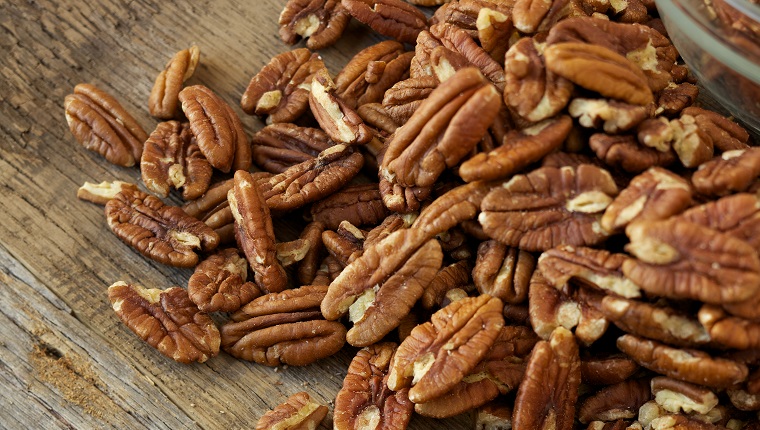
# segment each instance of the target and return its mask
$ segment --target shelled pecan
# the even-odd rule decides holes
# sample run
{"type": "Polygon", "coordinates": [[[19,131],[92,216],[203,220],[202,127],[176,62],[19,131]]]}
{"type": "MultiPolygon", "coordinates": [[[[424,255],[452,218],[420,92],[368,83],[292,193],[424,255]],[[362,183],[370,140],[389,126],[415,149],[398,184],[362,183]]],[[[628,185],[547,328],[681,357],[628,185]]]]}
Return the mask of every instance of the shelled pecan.
{"type": "Polygon", "coordinates": [[[187,289],[190,299],[204,312],[213,312],[218,311],[233,312],[262,294],[259,288],[252,282],[246,282],[248,269],[247,261],[239,255],[237,249],[229,248],[220,251],[208,257],[199,264],[189,279],[187,289]]]}
{"type": "Polygon", "coordinates": [[[427,18],[423,12],[411,5],[401,0],[341,0],[342,4],[355,19],[367,25],[379,34],[390,37],[405,43],[414,43],[419,32],[427,28],[427,18]]]}
{"type": "Polygon", "coordinates": [[[268,172],[275,174],[282,173],[288,168],[316,157],[323,151],[335,144],[326,133],[317,128],[301,127],[291,123],[274,123],[263,128],[254,134],[251,139],[253,162],[259,167],[268,172]]]}
{"type": "Polygon", "coordinates": [[[178,95],[182,88],[185,81],[192,76],[200,60],[200,49],[195,44],[189,48],[179,51],[168,61],[165,67],[156,78],[149,97],[148,104],[149,111],[151,115],[157,118],[167,120],[175,118],[179,111],[179,104],[178,95]]]}
{"type": "Polygon", "coordinates": [[[279,405],[272,410],[265,413],[258,421],[255,428],[257,430],[263,430],[279,428],[295,429],[300,428],[306,429],[315,428],[323,421],[329,411],[328,407],[315,401],[305,392],[298,392],[287,399],[284,403],[279,405]]]}
{"type": "Polygon", "coordinates": [[[348,11],[344,8],[339,0],[289,0],[280,14],[278,22],[280,26],[279,33],[281,39],[288,44],[294,44],[300,38],[308,39],[306,43],[308,48],[314,50],[322,49],[334,44],[339,40],[350,19],[348,11]]]}

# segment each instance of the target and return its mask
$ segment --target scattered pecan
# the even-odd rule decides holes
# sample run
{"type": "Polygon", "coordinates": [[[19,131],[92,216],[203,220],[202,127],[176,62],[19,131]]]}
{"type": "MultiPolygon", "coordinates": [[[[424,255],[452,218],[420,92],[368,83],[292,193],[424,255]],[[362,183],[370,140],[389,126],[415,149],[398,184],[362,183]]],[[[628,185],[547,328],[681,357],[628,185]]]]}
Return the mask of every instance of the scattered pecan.
{"type": "Polygon", "coordinates": [[[393,38],[400,42],[407,43],[414,43],[419,33],[427,28],[427,18],[421,10],[401,0],[341,0],[342,4],[355,19],[367,25],[379,34],[393,38]]]}
{"type": "Polygon", "coordinates": [[[284,172],[287,168],[314,158],[321,152],[335,144],[326,133],[317,128],[301,127],[291,123],[274,123],[263,128],[254,134],[251,139],[253,161],[259,167],[268,172],[276,174],[284,172]]]}
{"type": "Polygon", "coordinates": [[[676,161],[676,155],[674,151],[662,152],[655,149],[639,144],[635,136],[629,135],[610,135],[598,133],[591,136],[589,140],[589,145],[596,154],[598,158],[604,161],[608,166],[620,168],[627,172],[636,173],[642,172],[653,166],[668,166],[676,161]]]}
{"type": "Polygon", "coordinates": [[[116,99],[91,84],[79,84],[75,86],[73,94],[67,95],[64,100],[65,116],[71,132],[79,143],[87,149],[98,153],[111,163],[127,167],[132,166],[140,160],[144,142],[149,136],[136,121],[121,105],[116,99]]]}
{"type": "Polygon", "coordinates": [[[98,184],[86,182],[77,190],[77,198],[95,203],[101,205],[105,205],[108,201],[116,196],[119,192],[127,190],[138,190],[137,185],[122,181],[116,180],[111,182],[105,181],[98,184]]]}
{"type": "Polygon", "coordinates": [[[280,429],[316,429],[324,419],[329,411],[328,407],[312,400],[307,392],[300,392],[291,396],[283,403],[279,405],[272,410],[265,413],[258,421],[255,428],[257,430],[280,429]]]}
{"type": "Polygon", "coordinates": [[[703,325],[709,335],[715,342],[728,348],[743,349],[758,348],[760,345],[760,323],[731,315],[719,307],[712,305],[705,304],[700,309],[698,313],[699,322],[703,325]]]}
{"type": "Polygon", "coordinates": [[[311,247],[311,243],[307,240],[299,238],[291,241],[276,243],[276,253],[277,259],[283,267],[288,267],[302,260],[308,253],[311,247]]]}
{"type": "Polygon", "coordinates": [[[505,78],[504,69],[500,61],[495,60],[464,31],[452,25],[444,23],[440,23],[435,25],[431,26],[430,31],[431,35],[438,39],[443,46],[461,55],[469,61],[469,63],[478,68],[485,77],[502,93],[505,87],[505,78]]]}
{"type": "Polygon", "coordinates": [[[631,379],[605,387],[583,400],[578,411],[578,418],[580,422],[586,424],[593,420],[608,421],[613,421],[621,419],[637,418],[639,407],[651,399],[650,384],[648,379],[631,379]]]}
{"type": "Polygon", "coordinates": [[[172,57],[156,78],[149,97],[148,104],[150,114],[155,117],[161,119],[167,120],[177,117],[179,105],[178,95],[182,88],[185,81],[192,76],[199,62],[200,56],[200,49],[194,45],[189,48],[178,52],[172,57]]]}
{"type": "Polygon", "coordinates": [[[422,103],[438,85],[438,79],[434,76],[421,76],[403,80],[395,84],[384,93],[382,104],[390,117],[398,124],[404,124],[410,119],[413,113],[417,111],[422,103]]]}
{"type": "Polygon", "coordinates": [[[647,120],[641,123],[638,128],[638,140],[643,144],[654,148],[666,153],[672,147],[681,162],[685,167],[694,168],[707,161],[713,156],[713,141],[696,123],[694,117],[689,115],[683,115],[678,119],[668,120],[663,117],[647,120]]]}
{"type": "Polygon", "coordinates": [[[336,142],[347,144],[362,144],[368,142],[374,136],[371,130],[364,123],[355,111],[336,95],[336,87],[326,68],[323,67],[314,74],[309,95],[309,105],[314,116],[324,131],[336,142]]]}
{"type": "Polygon", "coordinates": [[[279,17],[279,33],[281,40],[288,44],[295,44],[300,37],[307,40],[306,44],[309,49],[316,50],[322,49],[332,45],[339,40],[348,24],[350,16],[339,0],[289,0],[285,6],[279,17]]]}
{"type": "Polygon", "coordinates": [[[696,412],[700,414],[706,414],[718,404],[718,397],[710,390],[704,387],[675,379],[660,376],[656,377],[651,380],[651,392],[655,397],[655,401],[664,409],[670,412],[677,413],[682,412],[687,413],[696,412]]]}
{"type": "Polygon", "coordinates": [[[473,281],[479,292],[500,298],[504,303],[518,304],[523,302],[527,299],[529,283],[536,265],[536,258],[530,253],[501,244],[493,240],[481,242],[478,248],[476,262],[472,272],[473,281]]]}
{"type": "Polygon", "coordinates": [[[731,195],[688,209],[677,217],[678,219],[699,224],[744,240],[760,252],[760,196],[746,193],[740,193],[731,195]]]}
{"type": "Polygon", "coordinates": [[[478,213],[482,199],[491,189],[493,185],[483,181],[475,181],[455,188],[445,193],[423,209],[420,214],[414,222],[413,226],[426,231],[430,236],[437,235],[454,227],[463,221],[473,219],[478,213]]]}
{"type": "Polygon", "coordinates": [[[358,257],[363,251],[364,233],[347,221],[343,221],[336,231],[326,230],[322,233],[322,241],[324,246],[328,252],[345,266],[358,257]]]}
{"type": "Polygon", "coordinates": [[[443,307],[443,303],[448,292],[454,289],[465,289],[470,283],[470,276],[471,264],[466,260],[460,260],[455,263],[442,267],[425,289],[419,301],[424,309],[430,309],[443,307]]]}
{"type": "Polygon", "coordinates": [[[301,233],[300,238],[309,242],[310,246],[308,251],[304,257],[299,263],[297,270],[297,278],[300,285],[308,285],[312,283],[321,262],[323,248],[322,239],[322,233],[325,229],[324,225],[317,220],[308,224],[301,233]]]}
{"type": "Polygon", "coordinates": [[[230,179],[219,182],[211,186],[202,196],[195,200],[187,202],[182,206],[183,211],[194,218],[202,219],[221,204],[227,204],[227,194],[234,184],[233,178],[230,179]]]}
{"type": "Polygon", "coordinates": [[[699,128],[705,132],[712,140],[715,147],[722,152],[724,152],[741,149],[748,149],[749,134],[742,126],[715,112],[710,111],[697,107],[688,107],[682,111],[682,116],[693,116],[699,128]]]}
{"type": "Polygon", "coordinates": [[[227,248],[209,256],[196,267],[194,272],[189,279],[187,290],[190,298],[198,307],[202,311],[208,313],[218,311],[233,312],[262,294],[258,287],[253,282],[246,282],[248,267],[246,259],[239,256],[237,249],[227,248]]]}
{"type": "Polygon", "coordinates": [[[658,97],[656,113],[671,117],[679,115],[685,109],[692,105],[697,99],[699,91],[699,87],[688,82],[683,82],[679,84],[672,83],[661,91],[658,97]]]}
{"type": "Polygon", "coordinates": [[[582,381],[587,384],[598,385],[611,385],[625,381],[634,375],[640,368],[637,363],[625,355],[618,352],[610,355],[603,355],[595,354],[588,357],[581,357],[581,367],[582,381]]]}
{"type": "Polygon", "coordinates": [[[357,185],[351,185],[316,203],[310,209],[312,219],[323,223],[327,229],[337,229],[341,221],[347,221],[356,226],[369,225],[377,225],[390,214],[383,204],[377,183],[368,183],[357,185]]]}
{"type": "Polygon", "coordinates": [[[138,285],[116,282],[108,288],[108,295],[112,308],[123,322],[138,336],[167,357],[182,363],[203,362],[219,354],[220,334],[212,319],[197,308],[189,298],[186,290],[179,287],[173,287],[166,290],[148,289],[138,285]]]}
{"type": "Polygon", "coordinates": [[[575,98],[568,107],[568,111],[571,116],[578,119],[580,125],[589,128],[602,128],[606,133],[613,134],[627,131],[635,127],[649,116],[649,112],[645,106],[634,105],[614,100],[597,99],[575,98]]]}
{"type": "Polygon", "coordinates": [[[745,150],[735,150],[724,152],[718,157],[701,165],[692,176],[692,183],[697,192],[710,196],[721,196],[746,190],[760,175],[760,148],[753,147],[745,150]]]}
{"type": "MultiPolygon", "coordinates": [[[[380,103],[365,103],[358,107],[357,113],[367,125],[374,127],[383,138],[393,133],[399,126],[395,119],[391,116],[384,106],[380,103]]],[[[376,151],[373,155],[377,156],[376,151]]],[[[384,94],[388,94],[387,90],[384,94]]]]}

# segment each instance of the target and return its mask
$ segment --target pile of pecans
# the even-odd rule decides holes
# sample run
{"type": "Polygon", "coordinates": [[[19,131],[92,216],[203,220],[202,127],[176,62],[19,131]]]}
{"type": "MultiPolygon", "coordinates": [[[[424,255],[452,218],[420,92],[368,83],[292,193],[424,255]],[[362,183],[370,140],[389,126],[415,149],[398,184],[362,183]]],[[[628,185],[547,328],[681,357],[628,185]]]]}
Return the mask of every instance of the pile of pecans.
{"type": "MultiPolygon", "coordinates": [[[[181,188],[185,206],[170,206],[133,185],[119,182],[83,185],[79,197],[102,203],[110,230],[145,256],[165,264],[195,269],[186,288],[148,289],[118,281],[108,289],[112,307],[127,326],[162,353],[180,362],[205,361],[222,351],[266,366],[301,366],[334,354],[347,343],[360,348],[335,399],[333,418],[335,429],[406,428],[414,412],[439,419],[474,410],[477,429],[758,429],[760,403],[760,151],[743,128],[720,114],[695,106],[698,91],[667,37],[651,0],[459,0],[440,5],[431,18],[402,0],[289,0],[280,17],[281,37],[288,44],[304,37],[307,46],[275,56],[251,81],[239,103],[244,112],[265,118],[267,125],[248,139],[233,108],[201,84],[182,88],[200,60],[197,47],[177,53],[158,77],[148,104],[152,115],[165,120],[148,136],[115,99],[90,85],[78,85],[65,102],[67,120],[78,142],[114,163],[130,167],[139,161],[144,186],[159,197],[181,188]],[[362,50],[333,78],[315,52],[335,42],[352,17],[390,39],[362,50]],[[296,211],[308,221],[298,240],[277,242],[272,218],[296,211]],[[218,329],[208,313],[221,312],[225,321],[218,329]]],[[[256,428],[316,426],[329,412],[302,392],[263,417],[256,428]]]]}

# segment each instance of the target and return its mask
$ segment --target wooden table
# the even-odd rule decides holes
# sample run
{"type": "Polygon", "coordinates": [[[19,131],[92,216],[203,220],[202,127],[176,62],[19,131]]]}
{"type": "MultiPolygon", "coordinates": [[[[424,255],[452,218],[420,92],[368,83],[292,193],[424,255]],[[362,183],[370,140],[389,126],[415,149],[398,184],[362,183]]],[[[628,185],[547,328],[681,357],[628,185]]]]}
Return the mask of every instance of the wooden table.
{"type": "MultiPolygon", "coordinates": [[[[106,289],[119,279],[157,289],[186,284],[191,270],[172,269],[141,257],[108,230],[102,207],[76,199],[76,191],[85,181],[122,180],[139,183],[139,170],[112,166],[96,154],[85,150],[73,139],[64,120],[63,99],[78,82],[91,82],[117,97],[149,133],[157,122],[147,113],[147,99],[155,77],[173,53],[194,43],[201,48],[201,64],[189,83],[203,83],[217,92],[240,112],[249,134],[263,126],[258,120],[242,114],[237,103],[250,78],[273,56],[289,48],[278,39],[276,22],[284,0],[237,1],[225,0],[191,2],[142,0],[39,1],[7,0],[0,3],[0,334],[0,428],[152,428],[196,428],[251,429],[263,413],[302,389],[331,406],[355,349],[345,348],[339,355],[303,368],[271,368],[234,359],[223,353],[204,364],[184,365],[171,361],[143,342],[121,323],[109,306],[106,289]]],[[[330,71],[336,73],[356,51],[378,40],[355,21],[339,45],[322,52],[330,71]]],[[[410,428],[470,428],[468,416],[442,422],[415,417],[410,428]]],[[[329,417],[321,427],[333,428],[329,417]]]]}

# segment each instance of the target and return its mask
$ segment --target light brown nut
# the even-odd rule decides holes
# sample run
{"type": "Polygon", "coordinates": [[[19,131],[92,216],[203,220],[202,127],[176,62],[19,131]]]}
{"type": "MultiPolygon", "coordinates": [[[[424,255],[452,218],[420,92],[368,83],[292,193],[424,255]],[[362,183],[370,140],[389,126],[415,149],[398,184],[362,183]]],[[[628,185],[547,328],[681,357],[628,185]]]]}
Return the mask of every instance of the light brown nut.
{"type": "Polygon", "coordinates": [[[490,180],[508,177],[535,162],[561,146],[572,129],[572,121],[569,116],[562,115],[541,122],[519,131],[512,131],[507,134],[502,144],[489,152],[477,154],[460,165],[459,174],[467,183],[476,180],[490,180]]]}
{"type": "Polygon", "coordinates": [[[268,172],[275,174],[284,172],[287,168],[314,158],[321,152],[335,144],[326,133],[319,129],[307,127],[301,127],[291,123],[274,123],[263,128],[254,134],[251,139],[253,161],[259,167],[268,172]]]}
{"type": "Polygon", "coordinates": [[[426,309],[431,309],[443,307],[449,291],[456,289],[464,290],[469,289],[471,265],[468,260],[461,260],[441,268],[425,289],[420,299],[421,306],[426,309]]]}
{"type": "Polygon", "coordinates": [[[666,152],[672,148],[684,166],[690,168],[696,167],[712,158],[713,154],[713,141],[696,123],[694,117],[687,115],[683,115],[679,118],[668,121],[665,117],[660,117],[646,120],[638,126],[638,139],[640,143],[657,149],[662,152],[666,152]]]}
{"type": "Polygon", "coordinates": [[[315,221],[306,225],[300,235],[300,238],[309,242],[310,246],[308,251],[304,257],[299,263],[297,269],[297,278],[300,285],[307,285],[312,284],[320,265],[324,248],[322,242],[322,233],[326,227],[320,222],[315,221]]]}
{"type": "Polygon", "coordinates": [[[635,374],[640,368],[638,364],[624,354],[617,353],[608,355],[602,354],[597,354],[581,357],[581,367],[582,381],[587,384],[596,385],[612,385],[627,380],[635,374]]]}
{"type": "MultiPolygon", "coordinates": [[[[431,35],[438,39],[443,46],[459,54],[468,60],[470,64],[478,68],[485,77],[498,89],[500,93],[504,91],[505,85],[505,78],[504,69],[500,61],[495,60],[464,31],[453,25],[444,23],[441,23],[431,26],[430,31],[431,35]]],[[[430,53],[434,52],[431,48],[430,53]]]]}
{"type": "Polygon", "coordinates": [[[575,98],[568,107],[568,111],[571,116],[578,119],[579,124],[588,128],[602,128],[606,133],[613,134],[627,131],[635,127],[650,116],[647,107],[638,105],[629,104],[614,100],[598,99],[575,98]]]}
{"type": "Polygon", "coordinates": [[[324,419],[329,411],[328,407],[312,400],[307,392],[300,392],[291,396],[283,403],[263,415],[257,423],[255,429],[259,430],[280,429],[285,430],[316,429],[324,419]]]}
{"type": "Polygon", "coordinates": [[[194,250],[210,251],[216,248],[219,242],[219,237],[213,230],[200,221],[185,214],[181,208],[166,205],[159,199],[137,190],[123,190],[107,203],[105,209],[106,219],[110,229],[124,242],[128,244],[145,256],[161,263],[177,267],[194,267],[200,259],[194,250]]]}
{"type": "Polygon", "coordinates": [[[406,229],[397,231],[370,247],[365,249],[361,256],[352,262],[331,284],[326,297],[321,306],[322,313],[328,320],[336,320],[347,313],[354,325],[347,335],[347,341],[354,346],[368,346],[378,341],[395,328],[421,296],[424,289],[430,282],[441,267],[443,256],[438,242],[417,229],[406,229]]]}
{"type": "Polygon", "coordinates": [[[345,328],[340,322],[324,321],[318,306],[327,292],[327,286],[314,286],[310,285],[277,293],[270,293],[253,300],[232,315],[232,320],[221,326],[222,348],[234,357],[270,366],[286,365],[303,366],[336,353],[345,343],[345,328]]]}
{"type": "Polygon", "coordinates": [[[185,81],[192,76],[200,60],[200,49],[194,45],[189,48],[178,52],[168,61],[165,67],[156,78],[149,97],[148,104],[150,114],[157,118],[167,120],[175,118],[179,112],[179,104],[178,95],[182,88],[185,81]]]}
{"type": "Polygon", "coordinates": [[[558,22],[569,17],[580,16],[585,16],[588,14],[581,6],[581,2],[562,0],[515,0],[512,12],[515,27],[523,33],[532,34],[538,32],[544,32],[550,29],[558,22]]]}
{"type": "Polygon", "coordinates": [[[681,220],[696,223],[728,234],[744,240],[760,252],[760,197],[754,194],[740,193],[731,195],[688,209],[677,217],[681,220]]]}
{"type": "Polygon", "coordinates": [[[650,384],[648,379],[631,379],[601,389],[581,402],[578,414],[579,422],[586,424],[593,420],[608,421],[613,421],[621,419],[637,418],[639,407],[651,399],[650,384]]]}
{"type": "Polygon", "coordinates": [[[342,0],[342,4],[355,19],[367,25],[379,34],[390,37],[404,43],[414,43],[419,33],[427,28],[427,18],[423,12],[415,7],[401,0],[342,0]]]}
{"type": "MultiPolygon", "coordinates": [[[[384,106],[380,103],[366,103],[358,106],[357,113],[367,125],[374,127],[377,131],[376,135],[381,139],[373,139],[373,141],[381,141],[385,137],[393,133],[399,126],[395,119],[391,116],[384,106]]],[[[378,155],[379,151],[374,151],[368,142],[367,148],[374,156],[378,155]]],[[[386,90],[384,94],[389,93],[386,90]]]]}
{"type": "Polygon", "coordinates": [[[725,388],[742,382],[747,378],[748,370],[745,364],[723,358],[713,357],[702,351],[676,348],[654,341],[630,335],[623,335],[616,340],[618,348],[633,359],[640,365],[656,372],[675,379],[714,388],[725,388]]]}
{"type": "Polygon", "coordinates": [[[345,266],[362,254],[365,233],[351,224],[350,222],[344,221],[340,225],[336,231],[326,230],[322,233],[322,241],[324,246],[328,252],[345,266]]]}
{"type": "Polygon", "coordinates": [[[329,286],[330,283],[341,273],[345,266],[334,257],[328,254],[321,262],[315,274],[312,284],[317,285],[329,286]]]}
{"type": "Polygon", "coordinates": [[[647,77],[637,65],[618,53],[603,46],[572,42],[564,42],[550,45],[544,49],[544,58],[547,69],[586,89],[596,92],[604,96],[636,105],[646,105],[654,101],[652,93],[647,82],[647,77]]]}
{"type": "Polygon", "coordinates": [[[240,106],[244,112],[261,116],[267,116],[267,123],[285,123],[295,121],[308,109],[308,99],[314,74],[325,67],[319,55],[310,51],[306,48],[299,48],[276,56],[255,75],[251,79],[241,99],[240,106]]]}
{"type": "Polygon", "coordinates": [[[683,82],[679,84],[672,83],[661,91],[657,99],[657,107],[655,113],[671,117],[679,115],[683,110],[689,108],[697,99],[699,91],[699,87],[689,82],[683,82]]]}
{"type": "Polygon", "coordinates": [[[317,50],[331,46],[339,40],[348,24],[350,16],[339,0],[289,0],[280,15],[278,22],[280,27],[279,32],[280,37],[285,43],[293,45],[300,38],[308,39],[306,43],[308,49],[317,50]]]}
{"type": "Polygon", "coordinates": [[[183,189],[182,195],[185,200],[193,200],[204,194],[208,189],[213,171],[211,166],[201,153],[187,123],[182,124],[177,121],[166,121],[158,124],[156,128],[145,143],[140,165],[142,179],[147,188],[162,197],[166,197],[171,188],[183,189]]]}
{"type": "Polygon", "coordinates": [[[724,310],[717,306],[705,304],[700,309],[698,313],[699,322],[703,325],[710,337],[717,343],[728,348],[741,349],[748,349],[760,347],[760,323],[731,315],[724,310]]]}
{"type": "Polygon", "coordinates": [[[754,147],[744,150],[736,150],[724,152],[718,157],[701,165],[692,176],[692,183],[696,191],[708,196],[722,196],[733,193],[745,191],[760,175],[760,148],[754,147]]]}
{"type": "Polygon", "coordinates": [[[409,336],[400,345],[392,362],[387,384],[390,389],[399,390],[410,386],[409,399],[416,403],[423,403],[444,394],[465,377],[485,356],[499,334],[504,324],[501,313],[502,305],[500,300],[486,295],[455,301],[433,314],[430,321],[416,327],[409,336]]]}
{"type": "Polygon", "coordinates": [[[658,404],[667,411],[674,413],[682,412],[687,413],[695,412],[699,414],[706,414],[718,404],[718,397],[710,390],[704,387],[675,379],[660,376],[656,377],[651,380],[651,392],[658,404]]]}
{"type": "Polygon", "coordinates": [[[636,257],[623,263],[623,273],[644,290],[652,295],[680,299],[693,299],[715,304],[740,302],[751,297],[760,289],[760,261],[754,248],[742,240],[697,224],[672,219],[664,221],[644,221],[631,224],[625,229],[630,242],[625,249],[636,257]]]}
{"type": "Polygon", "coordinates": [[[479,408],[475,411],[474,424],[474,430],[507,430],[512,429],[512,406],[497,399],[479,408]]]}
{"type": "Polygon", "coordinates": [[[86,182],[77,190],[77,198],[104,206],[108,201],[116,196],[120,192],[126,190],[138,190],[137,185],[130,183],[116,180],[111,182],[104,181],[98,184],[86,182]]]}
{"type": "Polygon", "coordinates": [[[424,208],[414,222],[413,226],[425,231],[431,236],[439,234],[449,230],[464,221],[472,219],[477,215],[482,199],[491,189],[494,185],[486,182],[476,181],[468,184],[461,185],[445,193],[436,199],[429,205],[424,208]]]}
{"type": "Polygon", "coordinates": [[[514,428],[569,430],[573,428],[578,391],[581,380],[579,350],[573,334],[563,328],[557,328],[548,340],[538,342],[528,360],[524,379],[516,394],[513,421],[514,428]]]}
{"type": "Polygon", "coordinates": [[[370,247],[384,239],[397,230],[409,228],[414,221],[414,214],[408,215],[392,214],[387,217],[377,226],[372,229],[366,234],[366,238],[364,242],[364,247],[370,247]]]}
{"type": "Polygon", "coordinates": [[[516,34],[509,11],[506,7],[502,8],[495,2],[485,2],[488,5],[479,9],[476,21],[477,37],[482,48],[494,59],[499,61],[503,58],[509,46],[508,41],[512,36],[516,34]]]}
{"type": "Polygon", "coordinates": [[[237,171],[234,176],[234,186],[228,193],[228,199],[230,208],[235,221],[236,237],[254,273],[255,282],[263,291],[268,293],[281,291],[286,288],[288,279],[285,271],[277,259],[275,244],[275,238],[271,215],[263,196],[251,174],[245,171],[237,171]]]}
{"type": "Polygon", "coordinates": [[[181,208],[189,215],[198,219],[202,219],[212,211],[220,204],[227,204],[227,193],[232,187],[234,182],[232,178],[213,184],[206,193],[197,199],[186,203],[181,208]]]}
{"type": "Polygon", "coordinates": [[[582,165],[576,168],[569,167],[555,168],[543,167],[523,175],[516,175],[500,187],[495,188],[483,199],[478,219],[486,234],[502,243],[528,251],[545,251],[561,244],[576,246],[589,246],[603,242],[608,234],[599,224],[601,213],[618,193],[617,187],[607,171],[591,165],[582,165]]]}
{"type": "Polygon", "coordinates": [[[450,49],[442,45],[443,46],[438,46],[431,51],[429,60],[431,69],[439,82],[443,82],[451,77],[459,70],[471,66],[467,58],[461,54],[450,49]]]}
{"type": "Polygon", "coordinates": [[[619,135],[615,136],[602,133],[598,133],[591,136],[589,140],[589,146],[596,154],[598,158],[604,161],[607,165],[619,168],[627,172],[636,173],[642,172],[653,166],[667,166],[675,162],[677,158],[674,151],[663,152],[641,145],[637,140],[635,136],[629,135],[619,135]]]}
{"type": "Polygon", "coordinates": [[[481,242],[478,248],[476,262],[472,272],[473,281],[479,292],[500,298],[504,303],[516,304],[523,303],[527,299],[530,280],[536,267],[536,257],[527,252],[501,244],[494,240],[481,242]]]}
{"type": "Polygon", "coordinates": [[[323,223],[327,229],[337,229],[342,221],[347,221],[356,226],[377,225],[390,214],[383,204],[377,183],[366,183],[368,184],[350,185],[330,196],[316,203],[311,207],[310,212],[312,219],[323,223]]]}
{"type": "Polygon", "coordinates": [[[70,131],[78,142],[87,149],[98,153],[111,163],[127,167],[133,166],[141,157],[144,142],[149,136],[136,121],[121,105],[116,99],[91,84],[78,84],[74,89],[73,93],[66,96],[64,101],[65,115],[70,131]]]}
{"type": "Polygon", "coordinates": [[[714,145],[719,151],[724,152],[740,149],[745,149],[749,148],[748,142],[749,138],[749,134],[743,127],[718,113],[697,107],[688,107],[682,111],[682,116],[688,115],[694,117],[695,121],[699,128],[705,132],[712,140],[714,145]]]}
{"type": "Polygon", "coordinates": [[[129,284],[120,281],[113,284],[108,288],[108,295],[112,308],[123,322],[138,336],[164,355],[180,363],[203,362],[219,354],[220,334],[212,319],[206,314],[200,311],[190,300],[186,291],[179,287],[173,287],[166,290],[150,289],[134,284],[129,284]]]}
{"type": "Polygon", "coordinates": [[[309,95],[309,105],[314,116],[324,131],[336,142],[352,145],[366,143],[375,136],[354,110],[336,95],[336,87],[326,68],[323,67],[314,74],[309,95]]]}
{"type": "Polygon", "coordinates": [[[389,115],[398,124],[404,124],[409,120],[415,111],[417,111],[422,103],[438,85],[438,79],[434,76],[430,75],[411,78],[401,81],[395,84],[384,93],[382,104],[389,115]]]}
{"type": "Polygon", "coordinates": [[[233,312],[262,294],[259,288],[252,282],[246,282],[248,269],[247,261],[239,255],[237,250],[233,248],[227,248],[209,256],[198,265],[188,281],[188,286],[187,290],[190,298],[198,307],[202,311],[208,313],[218,311],[233,312]]]}
{"type": "Polygon", "coordinates": [[[335,399],[335,410],[333,416],[333,423],[335,430],[351,430],[363,428],[373,428],[379,430],[389,430],[406,428],[411,418],[413,411],[413,404],[408,398],[408,389],[403,389],[396,392],[391,391],[385,383],[391,359],[397,345],[389,342],[375,344],[359,350],[351,362],[342,386],[335,399]]]}
{"type": "Polygon", "coordinates": [[[505,61],[505,86],[503,98],[506,104],[522,118],[530,122],[538,122],[554,116],[566,106],[570,99],[573,89],[573,84],[568,80],[546,69],[542,53],[542,47],[532,38],[522,38],[510,47],[506,54],[505,61]]]}

